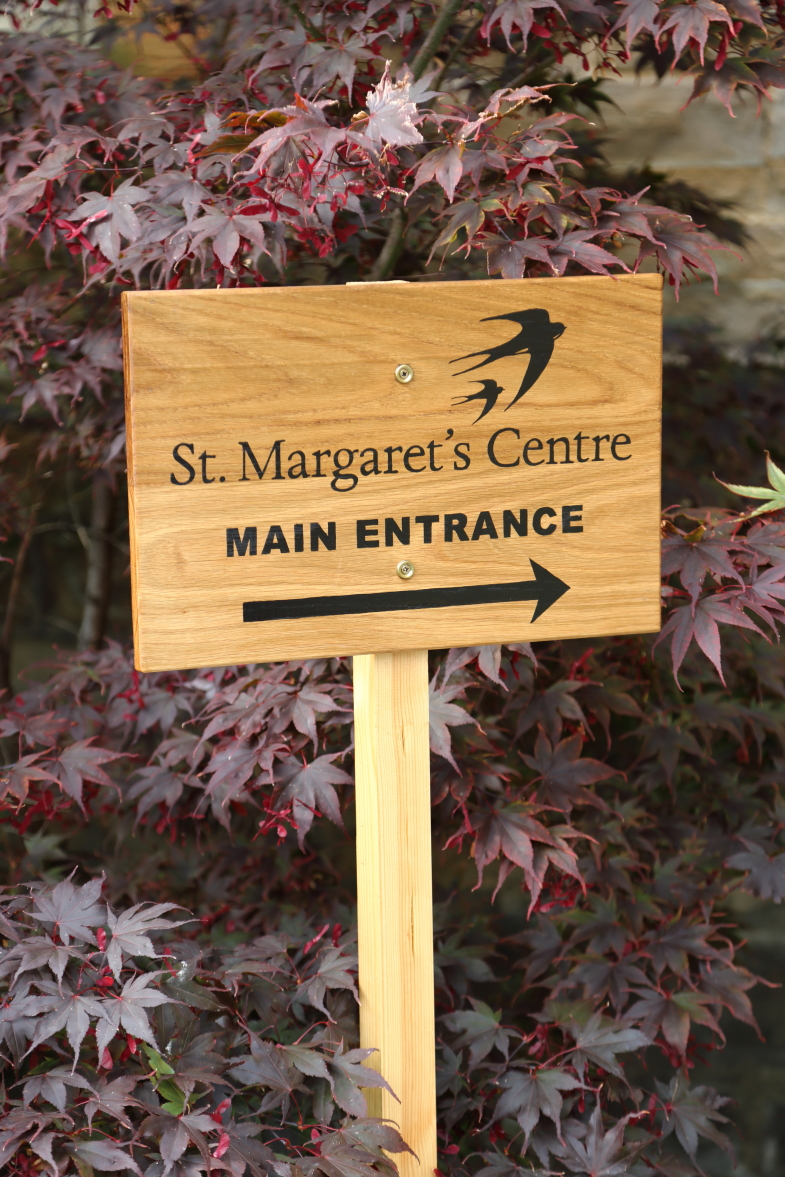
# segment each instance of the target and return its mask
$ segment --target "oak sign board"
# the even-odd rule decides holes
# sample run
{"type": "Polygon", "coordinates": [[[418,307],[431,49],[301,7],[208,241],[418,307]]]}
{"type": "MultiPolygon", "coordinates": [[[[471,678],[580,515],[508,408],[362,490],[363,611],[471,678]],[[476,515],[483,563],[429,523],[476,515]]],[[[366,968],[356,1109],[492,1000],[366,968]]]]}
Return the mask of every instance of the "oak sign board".
{"type": "Polygon", "coordinates": [[[658,275],[126,293],[123,297],[136,665],[142,671],[347,654],[654,631],[660,626],[659,555],[661,368],[661,280],[658,275]],[[409,580],[396,571],[402,560],[414,566],[409,580]]]}

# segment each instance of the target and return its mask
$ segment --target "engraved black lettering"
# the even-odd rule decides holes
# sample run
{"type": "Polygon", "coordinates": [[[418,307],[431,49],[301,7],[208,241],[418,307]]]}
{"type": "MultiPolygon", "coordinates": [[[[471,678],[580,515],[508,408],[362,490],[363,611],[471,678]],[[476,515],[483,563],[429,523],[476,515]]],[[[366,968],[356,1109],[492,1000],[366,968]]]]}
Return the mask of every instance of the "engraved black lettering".
{"type": "Polygon", "coordinates": [[[445,542],[452,542],[454,534],[461,541],[469,541],[466,532],[467,517],[464,513],[445,514],[444,521],[444,536],[445,542]]]}
{"type": "Polygon", "coordinates": [[[467,469],[470,465],[470,458],[468,452],[463,452],[470,450],[470,442],[461,442],[455,444],[454,453],[456,457],[463,463],[459,465],[457,461],[453,461],[453,469],[458,470],[467,469]]]}
{"type": "Polygon", "coordinates": [[[356,524],[357,548],[379,548],[379,540],[370,537],[378,536],[378,519],[357,519],[356,524]]]}
{"type": "Polygon", "coordinates": [[[294,524],[294,549],[296,553],[304,552],[304,527],[302,523],[294,524]]]}
{"type": "Polygon", "coordinates": [[[249,481],[246,472],[246,456],[250,461],[260,481],[263,477],[273,456],[275,462],[275,469],[274,480],[282,480],[284,477],[281,471],[281,449],[284,439],[274,441],[263,467],[260,466],[248,442],[239,442],[243,456],[243,464],[241,481],[249,481]]]}
{"type": "Polygon", "coordinates": [[[393,453],[398,452],[403,453],[403,450],[401,446],[394,447],[390,446],[391,447],[385,447],[384,452],[388,455],[387,466],[386,470],[383,472],[386,474],[398,474],[397,470],[393,469],[393,459],[392,457],[393,453]]]}
{"type": "Polygon", "coordinates": [[[471,537],[472,541],[477,540],[485,535],[493,539],[497,539],[498,535],[491,513],[487,511],[481,511],[478,515],[471,537]]]}
{"type": "Polygon", "coordinates": [[[576,434],[574,439],[576,443],[576,456],[578,463],[583,463],[588,462],[592,459],[582,456],[582,442],[590,440],[589,435],[584,435],[580,432],[576,434]]]}
{"type": "Polygon", "coordinates": [[[172,452],[172,456],[182,467],[188,471],[188,477],[184,480],[180,480],[175,477],[174,473],[170,473],[170,482],[176,485],[186,485],[190,483],[194,480],[196,471],[194,467],[184,458],[180,455],[179,451],[184,448],[190,450],[193,455],[195,447],[189,443],[179,443],[174,448],[172,452]]]}
{"type": "Polygon", "coordinates": [[[435,448],[443,448],[442,443],[437,443],[433,440],[427,443],[427,448],[429,451],[429,467],[432,472],[438,472],[444,468],[435,464],[435,448]]]}
{"type": "Polygon", "coordinates": [[[300,459],[288,469],[288,475],[289,479],[306,478],[310,477],[307,470],[306,457],[303,451],[296,450],[288,455],[287,461],[292,461],[295,457],[300,459]]]}
{"type": "Polygon", "coordinates": [[[556,511],[549,507],[544,507],[534,511],[532,523],[533,528],[536,533],[544,536],[552,534],[556,529],[556,524],[552,523],[544,525],[542,521],[545,516],[556,517],[556,511]]]}
{"type": "Polygon", "coordinates": [[[372,448],[367,448],[362,451],[360,455],[362,457],[369,453],[373,456],[360,466],[360,473],[365,476],[379,474],[378,453],[376,449],[372,448]]]}
{"type": "Polygon", "coordinates": [[[207,461],[215,458],[215,455],[208,454],[205,450],[198,456],[201,464],[201,474],[202,482],[206,484],[213,483],[216,478],[207,478],[207,461]]]}
{"type": "Polygon", "coordinates": [[[333,476],[330,486],[334,491],[345,492],[352,490],[358,484],[358,478],[356,474],[347,472],[354,462],[354,455],[360,451],[344,448],[335,452],[333,456],[334,465],[333,476]],[[344,481],[348,482],[348,485],[339,485],[344,481]],[[341,455],[346,455],[345,459],[341,459],[341,455]]]}
{"type": "Polygon", "coordinates": [[[263,556],[269,554],[273,551],[278,551],[288,554],[290,550],[281,525],[272,525],[269,529],[262,551],[263,556]]]}
{"type": "Polygon", "coordinates": [[[404,465],[407,471],[417,473],[426,470],[426,466],[418,467],[411,466],[410,459],[415,458],[420,458],[425,456],[425,450],[420,446],[414,445],[407,448],[403,458],[404,465]]]}
{"type": "Polygon", "coordinates": [[[610,442],[610,435],[597,435],[592,438],[595,445],[595,454],[592,461],[604,461],[605,459],[600,456],[600,446],[602,441],[610,442]]]}
{"type": "Polygon", "coordinates": [[[627,446],[631,444],[631,438],[626,434],[618,434],[613,439],[611,443],[611,452],[614,459],[618,461],[625,461],[630,459],[632,455],[628,454],[624,456],[617,454],[616,449],[617,445],[622,446],[627,446]]]}
{"type": "Polygon", "coordinates": [[[415,517],[415,523],[422,525],[423,529],[423,544],[432,544],[432,531],[434,524],[438,523],[440,519],[440,515],[423,515],[415,517]]]}
{"type": "Polygon", "coordinates": [[[562,533],[574,533],[583,532],[582,519],[582,505],[562,506],[562,533]]]}
{"type": "Polygon", "coordinates": [[[503,434],[509,432],[515,434],[516,438],[520,439],[520,431],[511,427],[507,427],[498,430],[492,435],[488,443],[487,451],[490,461],[495,465],[499,467],[514,467],[520,464],[520,457],[509,463],[500,461],[495,453],[495,445],[498,438],[503,434]]]}
{"type": "Polygon", "coordinates": [[[517,520],[514,512],[510,510],[504,510],[503,515],[503,532],[504,538],[509,538],[514,530],[517,536],[527,536],[528,513],[526,509],[520,509],[517,520]]]}
{"type": "Polygon", "coordinates": [[[549,455],[548,464],[575,464],[571,461],[570,454],[570,445],[569,440],[565,437],[553,438],[547,440],[547,444],[549,448],[549,455]],[[562,442],[564,449],[564,456],[561,462],[557,463],[555,456],[555,446],[562,442]]]}
{"type": "Polygon", "coordinates": [[[236,549],[237,556],[245,556],[247,552],[251,556],[257,556],[257,527],[246,527],[241,538],[239,528],[226,528],[226,557],[233,557],[236,549]]]}
{"type": "Polygon", "coordinates": [[[387,517],[384,522],[385,534],[385,546],[392,547],[396,538],[402,545],[410,545],[410,517],[403,517],[399,525],[394,518],[387,517]]]}
{"type": "Polygon", "coordinates": [[[310,550],[314,552],[319,550],[319,544],[322,543],[326,550],[332,551],[336,550],[336,526],[335,522],[328,522],[326,533],[318,523],[310,523],[310,550]]]}
{"type": "Polygon", "coordinates": [[[536,461],[529,458],[528,454],[530,449],[534,451],[541,451],[544,447],[542,441],[538,438],[533,438],[526,442],[523,448],[522,454],[525,464],[532,466],[537,466],[543,463],[544,459],[540,459],[536,461]]]}
{"type": "Polygon", "coordinates": [[[327,475],[321,472],[321,461],[322,457],[330,457],[332,452],[328,450],[326,451],[316,451],[312,453],[316,460],[316,470],[313,477],[327,477],[327,475]]]}

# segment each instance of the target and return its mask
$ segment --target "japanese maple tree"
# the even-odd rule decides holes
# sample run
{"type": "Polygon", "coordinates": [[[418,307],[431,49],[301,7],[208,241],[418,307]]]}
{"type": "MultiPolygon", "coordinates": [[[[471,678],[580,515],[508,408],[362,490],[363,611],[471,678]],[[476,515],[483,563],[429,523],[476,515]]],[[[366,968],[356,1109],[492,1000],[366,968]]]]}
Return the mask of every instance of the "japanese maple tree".
{"type": "MultiPolygon", "coordinates": [[[[2,843],[7,862],[2,921],[0,1036],[4,1074],[0,1159],[10,1174],[130,1171],[156,1177],[227,1170],[233,1177],[389,1174],[406,1145],[393,1126],[369,1118],[363,1090],[386,1082],[358,1044],[354,927],[351,668],[346,658],[141,675],[133,669],[126,626],[107,641],[107,615],[125,542],[119,293],[122,289],[576,274],[659,267],[677,291],[687,279],[717,280],[713,254],[739,233],[721,205],[658,176],[651,186],[609,173],[591,127],[605,75],[628,61],[691,73],[694,97],[712,90],[731,110],[739,90],[762,100],[784,81],[782,9],[755,1],[466,0],[326,3],[256,0],[150,3],[139,14],[138,31],[157,31],[181,48],[186,76],[176,87],[133,78],[103,56],[119,29],[110,9],[99,11],[95,38],[72,36],[80,9],[10,6],[19,29],[3,36],[2,182],[4,419],[0,456],[5,612],[0,638],[2,843]],[[68,538],[85,555],[75,649],[12,691],[11,638],[44,539],[68,538]]],[[[722,1013],[755,1025],[748,991],[760,981],[740,964],[726,903],[737,888],[779,903],[785,894],[784,804],[781,797],[785,656],[776,640],[785,609],[785,475],[770,461],[771,493],[722,446],[715,508],[694,497],[664,512],[662,635],[452,650],[431,655],[441,1171],[500,1177],[537,1170],[611,1177],[652,1169],[685,1177],[698,1172],[701,1140],[729,1150],[723,1095],[689,1079],[698,1058],[723,1044],[722,1013]]]]}

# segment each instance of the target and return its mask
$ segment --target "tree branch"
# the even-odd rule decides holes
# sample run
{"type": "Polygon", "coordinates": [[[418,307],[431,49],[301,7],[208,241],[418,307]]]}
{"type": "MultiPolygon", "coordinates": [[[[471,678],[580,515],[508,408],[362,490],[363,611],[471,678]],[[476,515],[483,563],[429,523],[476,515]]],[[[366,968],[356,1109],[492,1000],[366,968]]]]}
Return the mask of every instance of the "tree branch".
{"type": "Polygon", "coordinates": [[[91,523],[88,535],[86,580],[82,619],[78,634],[78,649],[97,648],[103,638],[109,601],[111,568],[111,548],[107,538],[111,528],[115,499],[111,485],[103,472],[99,471],[93,477],[91,523]]]}
{"type": "Polygon", "coordinates": [[[406,222],[404,211],[401,207],[396,207],[390,215],[390,226],[386,240],[368,276],[368,281],[382,281],[388,278],[393,271],[403,247],[406,222]]]}
{"type": "MultiPolygon", "coordinates": [[[[454,18],[467,0],[445,0],[444,4],[411,64],[412,73],[415,81],[420,79],[431,62],[454,18]]],[[[397,207],[391,215],[389,231],[384,244],[368,276],[368,281],[383,281],[393,273],[395,265],[403,249],[406,226],[406,218],[403,208],[397,207]]]]}
{"type": "Polygon", "coordinates": [[[454,18],[464,5],[467,0],[445,0],[435,21],[411,64],[411,68],[415,82],[421,78],[437,51],[443,38],[454,18]]]}

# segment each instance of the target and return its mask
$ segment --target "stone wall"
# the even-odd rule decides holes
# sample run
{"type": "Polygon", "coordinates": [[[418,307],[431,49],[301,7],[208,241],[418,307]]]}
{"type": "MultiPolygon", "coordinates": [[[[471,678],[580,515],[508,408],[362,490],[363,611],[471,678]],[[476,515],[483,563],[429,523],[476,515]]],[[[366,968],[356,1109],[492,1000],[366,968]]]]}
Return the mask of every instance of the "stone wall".
{"type": "Polygon", "coordinates": [[[646,164],[699,187],[710,196],[736,202],[732,215],[744,224],[751,238],[740,259],[729,253],[715,252],[720,278],[720,296],[714,296],[709,280],[684,290],[678,305],[669,293],[667,311],[671,317],[707,320],[721,326],[730,342],[742,342],[785,325],[785,92],[773,90],[773,101],[765,100],[759,117],[753,99],[738,103],[734,119],[712,94],[679,111],[690,95],[691,79],[667,77],[660,82],[631,75],[609,82],[606,90],[619,109],[603,107],[603,122],[597,128],[608,137],[606,152],[613,164],[622,169],[646,164]]]}

